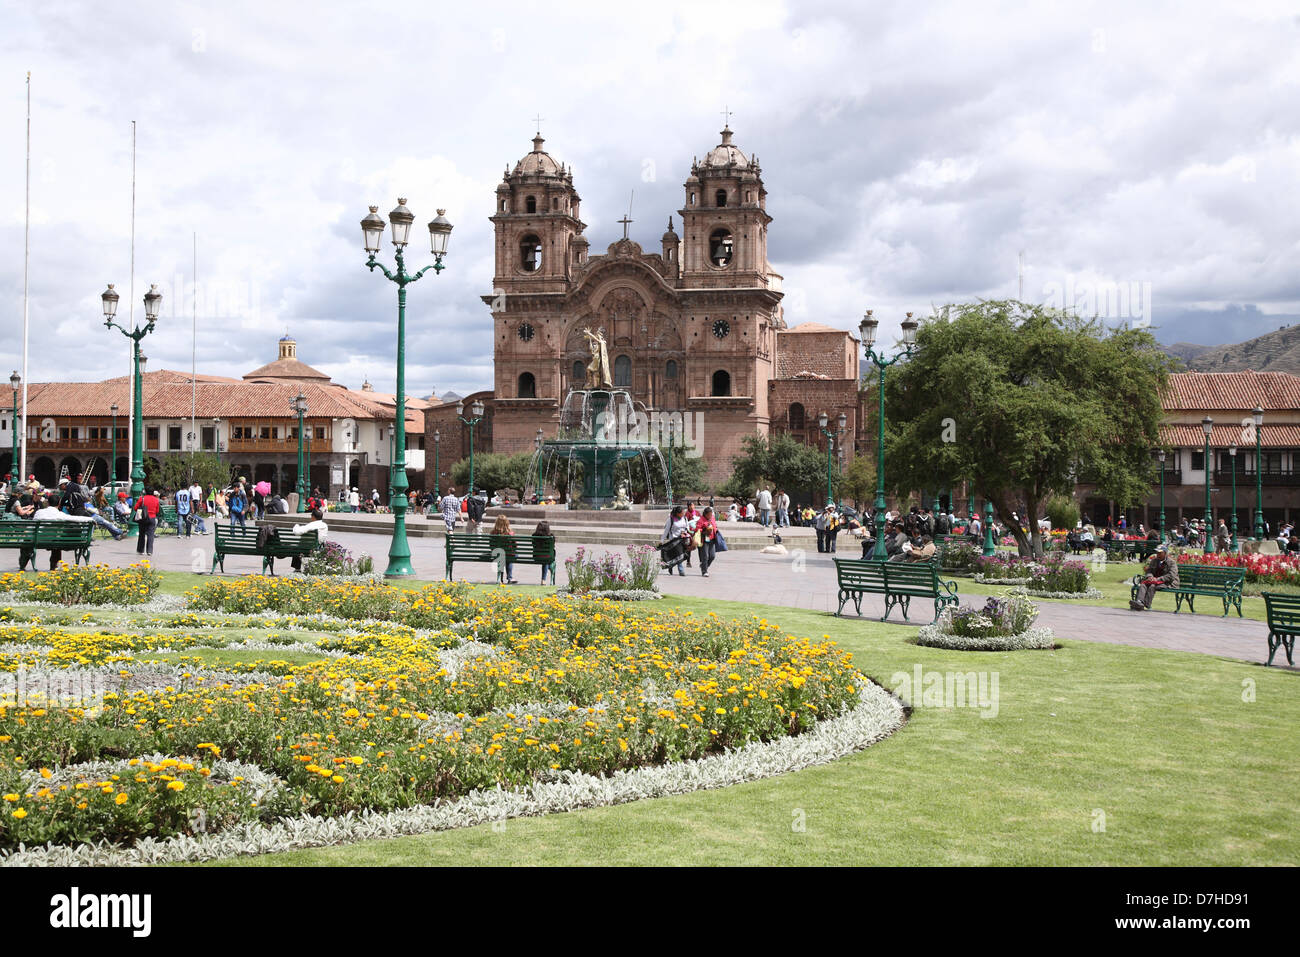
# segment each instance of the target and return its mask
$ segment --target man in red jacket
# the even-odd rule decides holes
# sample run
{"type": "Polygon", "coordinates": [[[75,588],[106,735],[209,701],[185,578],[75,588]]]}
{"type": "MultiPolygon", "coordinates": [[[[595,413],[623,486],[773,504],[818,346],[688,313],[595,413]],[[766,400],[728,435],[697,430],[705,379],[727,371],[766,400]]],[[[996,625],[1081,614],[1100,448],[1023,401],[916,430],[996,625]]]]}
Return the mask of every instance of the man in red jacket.
{"type": "Polygon", "coordinates": [[[135,505],[139,516],[137,550],[138,554],[152,556],[158,516],[161,504],[159,495],[157,491],[151,492],[145,491],[135,505]]]}

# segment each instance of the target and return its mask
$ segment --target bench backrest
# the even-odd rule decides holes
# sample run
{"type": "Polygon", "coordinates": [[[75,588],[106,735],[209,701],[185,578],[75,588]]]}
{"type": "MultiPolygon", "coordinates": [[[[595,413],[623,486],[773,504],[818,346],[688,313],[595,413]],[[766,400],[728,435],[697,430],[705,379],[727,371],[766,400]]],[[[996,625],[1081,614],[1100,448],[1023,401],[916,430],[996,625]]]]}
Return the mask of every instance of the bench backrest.
{"type": "Polygon", "coordinates": [[[1216,587],[1240,585],[1244,580],[1244,569],[1232,568],[1188,563],[1178,565],[1180,584],[1189,587],[1216,587]]]}
{"type": "Polygon", "coordinates": [[[896,563],[884,563],[885,580],[889,589],[902,588],[916,588],[930,590],[937,588],[938,573],[937,568],[932,562],[898,562],[896,563]]]}
{"type": "Polygon", "coordinates": [[[1300,632],[1300,595],[1290,595],[1266,592],[1262,593],[1266,603],[1267,620],[1271,629],[1293,633],[1300,632]]]}
{"type": "Polygon", "coordinates": [[[37,545],[80,544],[89,543],[92,539],[94,526],[92,522],[42,521],[33,521],[36,528],[36,541],[37,545]]]}
{"type": "MultiPolygon", "coordinates": [[[[238,527],[230,527],[219,524],[216,527],[216,546],[222,550],[239,549],[256,549],[259,532],[258,526],[238,527]]],[[[278,527],[278,537],[267,544],[271,550],[289,547],[296,552],[304,549],[313,550],[319,543],[319,534],[316,529],[306,533],[297,534],[283,527],[278,527]]]]}
{"type": "Polygon", "coordinates": [[[510,561],[553,561],[555,557],[555,540],[553,536],[519,536],[458,534],[454,533],[446,537],[446,548],[452,560],[485,561],[495,560],[498,549],[510,561]]]}
{"type": "Polygon", "coordinates": [[[0,522],[0,544],[6,545],[27,544],[35,541],[37,532],[37,523],[33,521],[23,520],[0,522]]]}
{"type": "Polygon", "coordinates": [[[883,569],[886,563],[863,560],[834,559],[837,572],[839,588],[860,588],[879,589],[884,587],[885,581],[883,569]]]}

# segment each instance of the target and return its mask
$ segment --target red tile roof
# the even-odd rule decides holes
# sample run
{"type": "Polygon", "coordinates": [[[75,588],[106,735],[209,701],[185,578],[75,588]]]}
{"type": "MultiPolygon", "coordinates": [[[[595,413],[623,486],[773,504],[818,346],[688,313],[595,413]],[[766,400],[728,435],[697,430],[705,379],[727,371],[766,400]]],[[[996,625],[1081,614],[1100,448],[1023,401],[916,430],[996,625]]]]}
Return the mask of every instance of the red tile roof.
{"type": "MultiPolygon", "coordinates": [[[[1202,427],[1197,424],[1175,424],[1162,426],[1160,430],[1161,439],[1169,448],[1203,448],[1205,439],[1202,427]]],[[[1300,424],[1280,424],[1270,425],[1266,422],[1259,431],[1260,446],[1270,448],[1291,448],[1300,449],[1300,424]]],[[[1254,447],[1255,441],[1253,433],[1241,424],[1216,424],[1212,426],[1210,443],[1213,448],[1222,449],[1234,444],[1243,449],[1254,447]]]]}
{"type": "Polygon", "coordinates": [[[1244,372],[1206,373],[1192,372],[1171,374],[1163,406],[1168,411],[1228,410],[1247,411],[1258,405],[1265,410],[1300,410],[1300,377],[1280,372],[1244,372]]]}

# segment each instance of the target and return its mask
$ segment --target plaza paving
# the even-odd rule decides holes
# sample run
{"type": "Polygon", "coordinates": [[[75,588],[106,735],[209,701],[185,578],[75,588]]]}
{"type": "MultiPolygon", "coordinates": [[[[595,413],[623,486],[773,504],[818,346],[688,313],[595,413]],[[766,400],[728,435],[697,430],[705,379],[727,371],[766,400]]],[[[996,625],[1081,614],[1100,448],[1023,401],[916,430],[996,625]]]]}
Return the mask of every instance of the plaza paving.
{"type": "MultiPolygon", "coordinates": [[[[1175,615],[1169,611],[1137,613],[1122,609],[1043,601],[1038,623],[1050,627],[1061,638],[1196,652],[1262,663],[1267,655],[1267,626],[1262,622],[1208,613],[1175,615]]],[[[818,554],[810,529],[782,530],[791,553],[785,556],[765,555],[751,549],[721,553],[707,578],[700,575],[698,567],[688,568],[686,577],[661,575],[658,583],[665,594],[762,603],[826,612],[836,611],[836,577],[831,554],[818,554]]],[[[156,542],[153,564],[162,571],[209,571],[212,559],[213,535],[182,539],[163,534],[156,542]]],[[[356,554],[372,554],[378,571],[386,567],[387,536],[344,530],[351,517],[330,515],[331,537],[356,554]]],[[[439,537],[410,537],[412,563],[418,579],[442,581],[445,567],[443,540],[439,537]]],[[[92,552],[94,561],[123,566],[137,559],[134,539],[97,541],[92,552]]],[[[489,564],[457,563],[456,579],[487,584],[495,581],[495,568],[489,564]]],[[[260,558],[232,555],[225,560],[226,574],[259,573],[260,558]]],[[[956,579],[963,604],[981,604],[984,594],[970,579],[956,579]]],[[[914,624],[899,623],[900,634],[930,620],[931,606],[920,599],[912,605],[914,624]]],[[[872,621],[885,613],[882,596],[864,596],[863,617],[872,621]]],[[[521,584],[537,584],[541,574],[537,566],[518,566],[515,574],[521,584]]],[[[559,578],[564,580],[563,561],[574,554],[581,544],[558,542],[559,578]]],[[[615,545],[588,546],[588,551],[620,551],[615,545]]],[[[856,558],[860,553],[856,543],[839,554],[856,558]]],[[[289,571],[288,561],[280,560],[276,570],[289,571]]],[[[729,537],[742,530],[723,525],[729,537]]],[[[762,533],[751,525],[744,534],[762,533]]],[[[901,619],[896,609],[890,621],[901,619]]]]}

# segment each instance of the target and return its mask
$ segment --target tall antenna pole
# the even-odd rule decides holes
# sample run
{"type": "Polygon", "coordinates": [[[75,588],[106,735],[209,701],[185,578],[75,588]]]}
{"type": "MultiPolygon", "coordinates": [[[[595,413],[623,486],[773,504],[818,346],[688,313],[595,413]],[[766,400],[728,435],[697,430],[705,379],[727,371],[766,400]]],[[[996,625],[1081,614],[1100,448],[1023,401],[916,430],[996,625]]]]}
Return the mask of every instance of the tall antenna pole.
{"type": "MultiPolygon", "coordinates": [[[[28,392],[30,376],[28,364],[29,318],[29,279],[30,181],[31,129],[31,97],[30,70],[27,75],[26,161],[26,183],[24,249],[23,294],[23,405],[22,426],[23,432],[27,433],[28,409],[28,392]]],[[[28,447],[28,443],[25,439],[22,443],[18,471],[20,478],[25,478],[27,474],[26,468],[28,447]]],[[[18,433],[13,436],[15,448],[19,447],[18,433]]]]}
{"type": "Polygon", "coordinates": [[[1022,248],[1018,255],[1018,301],[1023,301],[1023,281],[1024,259],[1024,251],[1022,248]]]}
{"type": "MultiPolygon", "coordinates": [[[[134,307],[135,303],[134,288],[135,217],[136,193],[136,121],[132,120],[132,177],[130,231],[129,325],[134,332],[134,307]]],[[[134,384],[131,380],[134,374],[134,358],[132,350],[137,344],[128,339],[128,364],[130,371],[128,375],[130,399],[128,405],[129,421],[134,422],[135,408],[135,393],[134,384]]],[[[134,462],[134,429],[129,429],[128,434],[128,462],[134,462]]]]}

